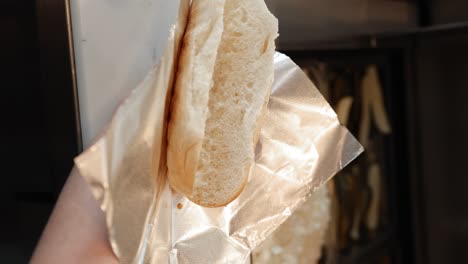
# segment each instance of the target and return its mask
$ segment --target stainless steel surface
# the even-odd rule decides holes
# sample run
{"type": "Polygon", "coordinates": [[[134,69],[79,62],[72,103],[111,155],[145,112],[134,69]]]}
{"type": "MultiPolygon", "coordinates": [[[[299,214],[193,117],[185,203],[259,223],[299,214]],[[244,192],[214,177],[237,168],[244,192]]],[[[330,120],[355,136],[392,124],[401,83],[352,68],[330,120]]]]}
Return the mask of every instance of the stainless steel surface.
{"type": "Polygon", "coordinates": [[[81,123],[78,95],[78,88],[76,76],[76,69],[73,38],[73,34],[71,16],[70,4],[70,0],[65,0],[66,16],[67,22],[68,42],[70,53],[70,61],[72,72],[73,91],[74,99],[74,104],[76,124],[76,133],[78,148],[79,152],[83,150],[83,140],[82,136],[81,123]]]}
{"type": "Polygon", "coordinates": [[[68,0],[70,13],[71,31],[73,39],[73,49],[79,106],[83,145],[85,149],[97,138],[111,118],[122,98],[138,85],[152,68],[156,66],[164,52],[169,33],[167,29],[172,25],[177,18],[179,0],[102,0],[98,1],[90,0],[68,0]]]}

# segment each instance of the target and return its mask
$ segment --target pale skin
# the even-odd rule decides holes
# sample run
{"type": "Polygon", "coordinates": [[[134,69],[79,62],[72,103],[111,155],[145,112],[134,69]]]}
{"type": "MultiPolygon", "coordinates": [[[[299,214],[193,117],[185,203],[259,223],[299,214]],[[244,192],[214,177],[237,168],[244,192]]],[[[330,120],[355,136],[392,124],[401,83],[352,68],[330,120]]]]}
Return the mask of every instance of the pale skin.
{"type": "Polygon", "coordinates": [[[79,264],[83,263],[98,264],[115,264],[119,263],[110,246],[104,214],[99,207],[97,202],[92,195],[90,188],[86,181],[80,176],[77,170],[73,169],[63,189],[32,257],[30,264],[53,264],[58,263],[79,264]]]}

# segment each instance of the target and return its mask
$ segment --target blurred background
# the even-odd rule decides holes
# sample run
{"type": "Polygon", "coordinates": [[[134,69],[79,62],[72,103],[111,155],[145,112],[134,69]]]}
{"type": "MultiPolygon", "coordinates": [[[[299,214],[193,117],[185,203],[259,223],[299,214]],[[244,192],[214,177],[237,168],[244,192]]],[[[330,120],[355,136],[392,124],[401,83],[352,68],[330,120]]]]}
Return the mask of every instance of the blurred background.
{"type": "MultiPolygon", "coordinates": [[[[326,200],[328,205],[326,232],[320,232],[319,254],[312,260],[321,263],[468,263],[468,211],[465,207],[468,201],[468,160],[465,156],[468,131],[468,110],[465,101],[468,97],[468,0],[267,0],[267,5],[280,21],[280,36],[277,44],[278,50],[290,56],[313,81],[337,112],[340,119],[366,147],[366,152],[333,179],[320,199],[326,200]]],[[[75,82],[73,53],[67,20],[67,2],[63,0],[5,0],[0,2],[0,50],[3,99],[0,108],[3,123],[1,131],[2,180],[0,194],[0,258],[2,263],[27,263],[63,185],[73,165],[72,159],[83,149],[78,104],[79,88],[75,82]]]]}

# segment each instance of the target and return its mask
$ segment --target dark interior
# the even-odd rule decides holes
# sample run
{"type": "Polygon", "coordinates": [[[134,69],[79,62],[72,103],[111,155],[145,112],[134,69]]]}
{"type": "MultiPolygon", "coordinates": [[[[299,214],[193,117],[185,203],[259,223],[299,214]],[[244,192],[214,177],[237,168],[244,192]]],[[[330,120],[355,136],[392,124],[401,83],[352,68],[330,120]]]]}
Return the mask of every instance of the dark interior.
{"type": "Polygon", "coordinates": [[[78,153],[79,145],[77,134],[78,128],[75,117],[74,98],[66,21],[64,14],[65,6],[61,1],[18,1],[10,0],[0,2],[0,33],[2,37],[0,48],[3,93],[0,111],[3,122],[1,133],[3,141],[1,150],[2,162],[2,176],[0,209],[2,213],[0,224],[0,255],[2,263],[27,263],[45,225],[73,163],[72,159],[78,153]]]}

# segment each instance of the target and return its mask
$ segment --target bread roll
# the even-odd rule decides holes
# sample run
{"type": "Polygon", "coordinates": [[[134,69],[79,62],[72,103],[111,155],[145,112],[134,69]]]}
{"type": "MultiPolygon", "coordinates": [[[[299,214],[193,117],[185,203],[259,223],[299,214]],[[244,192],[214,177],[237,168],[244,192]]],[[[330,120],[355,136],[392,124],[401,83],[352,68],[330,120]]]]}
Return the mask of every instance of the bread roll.
{"type": "Polygon", "coordinates": [[[193,0],[189,20],[183,42],[175,84],[168,130],[168,178],[172,188],[188,197],[193,202],[206,207],[216,207],[228,204],[240,194],[246,184],[254,159],[254,150],[261,126],[261,121],[270,93],[273,80],[273,59],[275,47],[274,41],[277,36],[278,27],[276,18],[269,12],[263,0],[193,0]]]}

